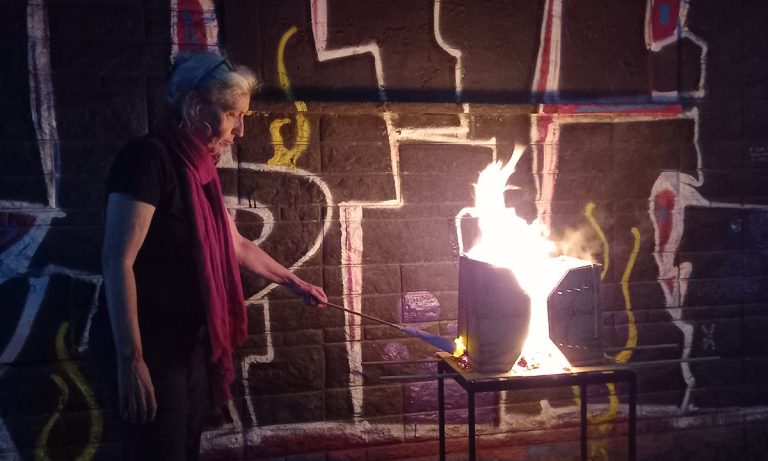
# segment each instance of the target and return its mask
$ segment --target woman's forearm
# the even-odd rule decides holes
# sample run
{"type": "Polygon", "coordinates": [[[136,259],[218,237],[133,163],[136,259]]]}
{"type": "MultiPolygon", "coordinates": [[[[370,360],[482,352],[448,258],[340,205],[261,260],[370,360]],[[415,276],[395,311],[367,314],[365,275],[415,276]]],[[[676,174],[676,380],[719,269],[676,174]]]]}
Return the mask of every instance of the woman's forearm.
{"type": "Polygon", "coordinates": [[[143,357],[138,319],[136,282],[133,268],[133,264],[146,235],[155,210],[154,206],[136,200],[126,194],[112,193],[108,199],[104,241],[102,251],[102,265],[108,306],[118,360],[140,361],[143,357]]]}
{"type": "Polygon", "coordinates": [[[143,354],[140,331],[138,322],[136,288],[135,278],[133,269],[130,265],[117,262],[105,261],[103,268],[108,310],[115,344],[117,358],[119,362],[143,360],[143,354]]]}
{"type": "Polygon", "coordinates": [[[298,278],[289,270],[284,266],[275,260],[263,250],[256,245],[244,238],[240,237],[236,243],[237,247],[236,251],[239,263],[242,268],[261,276],[273,282],[284,285],[295,283],[298,278]]]}

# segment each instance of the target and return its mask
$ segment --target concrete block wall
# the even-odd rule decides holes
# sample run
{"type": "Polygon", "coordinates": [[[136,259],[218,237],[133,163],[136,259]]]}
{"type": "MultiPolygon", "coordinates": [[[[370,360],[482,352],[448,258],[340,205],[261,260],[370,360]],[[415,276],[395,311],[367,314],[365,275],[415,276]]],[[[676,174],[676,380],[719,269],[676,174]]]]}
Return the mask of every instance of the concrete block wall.
{"type": "MultiPolygon", "coordinates": [[[[387,2],[228,0],[5,0],[0,33],[0,251],[0,459],[114,459],[120,453],[114,413],[105,407],[86,345],[90,319],[102,288],[99,264],[106,170],[123,142],[147,130],[162,112],[163,82],[172,56],[180,50],[217,49],[254,69],[264,82],[244,137],[219,168],[225,194],[241,231],[346,307],[448,337],[456,333],[458,256],[461,247],[454,218],[472,203],[472,184],[489,161],[508,159],[516,142],[528,147],[511,182],[521,187],[505,196],[525,219],[543,218],[558,239],[577,235],[577,248],[605,265],[603,292],[605,347],[618,360],[638,368],[640,387],[640,459],[762,459],[768,377],[764,371],[767,285],[768,193],[763,176],[768,166],[766,40],[762,28],[768,10],[761,0],[502,1],[392,0],[387,2]]],[[[213,414],[202,445],[206,459],[436,459],[436,383],[392,381],[386,376],[435,373],[433,363],[385,364],[380,362],[429,359],[435,349],[396,331],[327,309],[321,312],[304,306],[282,289],[245,275],[250,337],[237,354],[240,375],[233,404],[213,414]]],[[[488,457],[506,459],[564,459],[576,453],[578,406],[570,388],[480,398],[481,445],[488,457]]],[[[621,459],[626,420],[625,389],[591,388],[593,459],[621,459]]],[[[457,455],[464,450],[466,411],[461,388],[449,386],[449,448],[457,455]]]]}

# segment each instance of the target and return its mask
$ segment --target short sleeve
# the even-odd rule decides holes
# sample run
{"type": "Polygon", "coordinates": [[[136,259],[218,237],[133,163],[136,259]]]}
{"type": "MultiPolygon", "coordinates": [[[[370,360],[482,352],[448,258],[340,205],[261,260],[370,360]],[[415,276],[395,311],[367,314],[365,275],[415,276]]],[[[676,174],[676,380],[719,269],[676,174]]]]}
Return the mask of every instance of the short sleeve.
{"type": "Polygon", "coordinates": [[[162,158],[163,152],[160,146],[146,138],[142,138],[126,145],[117,155],[110,170],[107,182],[107,194],[114,193],[124,193],[140,201],[158,207],[161,200],[164,174],[162,158]]]}

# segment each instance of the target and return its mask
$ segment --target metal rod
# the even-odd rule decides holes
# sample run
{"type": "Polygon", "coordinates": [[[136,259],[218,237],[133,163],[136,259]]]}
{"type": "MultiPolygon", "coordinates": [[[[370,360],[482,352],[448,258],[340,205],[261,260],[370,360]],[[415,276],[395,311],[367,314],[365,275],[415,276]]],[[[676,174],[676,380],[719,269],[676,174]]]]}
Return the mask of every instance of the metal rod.
{"type": "Polygon", "coordinates": [[[404,327],[395,323],[391,322],[359,312],[355,311],[333,303],[327,302],[326,301],[325,305],[345,312],[365,318],[369,320],[395,328],[402,331],[404,327]]]}
{"type": "Polygon", "coordinates": [[[468,426],[469,432],[468,436],[469,440],[469,461],[476,461],[476,443],[475,439],[476,435],[475,408],[475,392],[472,390],[467,390],[468,408],[468,426]]]}
{"type": "Polygon", "coordinates": [[[432,345],[441,350],[451,353],[455,352],[455,344],[452,340],[434,334],[428,333],[412,327],[407,327],[375,317],[348,309],[342,306],[331,303],[325,303],[326,305],[345,312],[349,313],[395,328],[404,333],[424,341],[432,345]]]}
{"type": "Polygon", "coordinates": [[[580,428],[581,430],[580,437],[581,461],[587,461],[588,434],[587,417],[587,385],[583,383],[579,384],[580,396],[580,428]]]}
{"type": "Polygon", "coordinates": [[[633,368],[648,366],[652,366],[666,364],[674,364],[696,362],[702,362],[709,361],[718,360],[722,357],[716,356],[710,357],[703,357],[683,359],[673,359],[661,360],[642,362],[629,362],[624,365],[633,368]]]}
{"type": "Polygon", "coordinates": [[[679,348],[679,344],[669,343],[670,344],[649,345],[629,347],[625,347],[605,348],[604,351],[607,352],[619,352],[625,350],[637,350],[658,349],[675,348],[675,349],[679,348]]]}
{"type": "Polygon", "coordinates": [[[412,360],[390,361],[369,361],[361,362],[362,365],[397,365],[416,364],[439,363],[439,360],[433,359],[421,359],[419,360],[412,360]]]}
{"type": "Polygon", "coordinates": [[[432,374],[410,375],[392,375],[382,376],[378,379],[385,380],[393,380],[391,381],[400,380],[431,380],[445,378],[452,378],[458,376],[458,374],[445,373],[441,374],[432,374]]]}
{"type": "Polygon", "coordinates": [[[445,423],[444,378],[445,372],[444,366],[441,361],[438,365],[438,413],[439,435],[439,461],[445,461],[446,457],[446,444],[445,423]]]}
{"type": "Polygon", "coordinates": [[[629,439],[628,443],[629,457],[629,461],[636,461],[636,424],[637,382],[636,375],[633,375],[629,383],[629,412],[628,435],[629,439]]]}

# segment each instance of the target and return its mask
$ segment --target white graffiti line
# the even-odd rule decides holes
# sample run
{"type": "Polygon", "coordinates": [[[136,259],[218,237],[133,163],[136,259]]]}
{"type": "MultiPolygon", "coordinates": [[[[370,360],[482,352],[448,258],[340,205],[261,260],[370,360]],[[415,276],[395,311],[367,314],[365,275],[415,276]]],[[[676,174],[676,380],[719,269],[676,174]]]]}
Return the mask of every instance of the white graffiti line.
{"type": "Polygon", "coordinates": [[[248,206],[238,205],[231,206],[227,204],[228,209],[243,210],[255,214],[261,218],[263,225],[263,227],[257,239],[251,241],[257,246],[264,242],[270,235],[274,229],[275,222],[273,213],[263,204],[257,201],[251,201],[248,206]]]}
{"type": "Polygon", "coordinates": [[[99,276],[90,277],[90,282],[94,284],[95,288],[87,318],[86,325],[81,336],[80,341],[78,346],[78,350],[80,353],[85,352],[88,348],[91,327],[94,315],[95,315],[98,309],[98,301],[103,283],[103,277],[99,276]]]}
{"type": "Polygon", "coordinates": [[[370,54],[373,58],[380,100],[385,101],[387,100],[382,59],[380,47],[374,42],[370,42],[354,46],[331,49],[327,49],[328,25],[328,15],[327,0],[311,0],[311,13],[313,34],[315,39],[315,47],[319,62],[323,62],[348,57],[364,54],[370,54]]]}
{"type": "Polygon", "coordinates": [[[562,19],[562,0],[547,0],[545,4],[536,67],[532,84],[532,94],[543,94],[545,101],[556,100],[559,92],[560,67],[561,63],[561,41],[562,19]]]}
{"type": "Polygon", "coordinates": [[[674,44],[682,38],[686,38],[690,40],[700,47],[701,51],[700,60],[700,73],[698,85],[696,90],[688,91],[681,91],[677,90],[664,92],[653,90],[651,95],[653,100],[659,102],[678,100],[680,96],[700,98],[705,95],[706,75],[705,71],[707,62],[708,46],[706,42],[687,27],[687,23],[688,11],[690,6],[688,0],[678,0],[680,4],[678,13],[676,33],[662,39],[655,39],[653,36],[653,26],[654,22],[653,13],[653,5],[658,0],[647,0],[646,5],[644,31],[645,44],[647,49],[654,52],[658,52],[667,46],[674,44]]]}
{"type": "MultiPolygon", "coordinates": [[[[321,231],[305,254],[288,268],[294,272],[319,251],[324,237],[329,231],[334,215],[334,204],[332,192],[326,183],[315,174],[311,172],[300,168],[280,166],[272,166],[265,164],[245,162],[239,164],[239,168],[243,171],[251,171],[263,173],[282,173],[300,177],[316,185],[324,194],[326,211],[321,231]]],[[[241,361],[242,374],[241,379],[248,411],[253,424],[257,423],[256,413],[254,407],[248,384],[248,376],[250,367],[260,363],[271,363],[274,359],[274,353],[273,340],[270,325],[270,310],[268,294],[279,285],[272,283],[246,300],[250,307],[261,306],[263,310],[264,325],[264,331],[266,339],[266,350],[264,354],[248,354],[241,361]]],[[[258,239],[253,242],[259,244],[268,238],[272,233],[274,226],[274,219],[272,214],[268,209],[257,202],[257,207],[253,208],[253,201],[247,205],[245,200],[235,209],[240,209],[258,214],[264,221],[264,227],[258,239]]],[[[235,428],[241,428],[241,423],[235,411],[230,411],[235,428]]]]}
{"type": "MultiPolygon", "coordinates": [[[[191,19],[181,28],[189,33],[193,29],[198,26],[192,22],[192,18],[188,17],[192,12],[183,8],[179,9],[178,0],[170,0],[170,28],[172,48],[171,49],[171,61],[181,51],[185,51],[185,46],[194,45],[192,43],[180,40],[179,33],[180,31],[179,22],[191,19]]],[[[198,45],[204,46],[208,51],[220,52],[218,41],[219,26],[215,12],[214,0],[197,0],[199,7],[200,19],[204,28],[205,42],[198,45]]]]}
{"type": "MultiPolygon", "coordinates": [[[[25,304],[13,335],[9,340],[5,348],[0,356],[0,364],[6,364],[13,363],[26,342],[43,300],[50,278],[51,277],[46,276],[42,277],[33,277],[28,279],[29,285],[29,290],[25,304]]],[[[0,379],[7,370],[7,367],[0,367],[0,379]]]]}
{"type": "MultiPolygon", "coordinates": [[[[341,260],[344,307],[355,312],[362,312],[361,294],[362,288],[362,276],[363,234],[362,223],[363,211],[362,207],[353,205],[349,206],[340,206],[341,242],[341,260]]],[[[348,382],[350,386],[351,399],[353,406],[353,414],[357,419],[362,413],[362,405],[363,401],[362,388],[363,383],[362,366],[361,321],[358,316],[345,312],[345,346],[347,351],[349,371],[348,382]]]]}
{"type": "MultiPolygon", "coordinates": [[[[32,259],[38,248],[50,229],[50,224],[53,219],[66,216],[63,211],[45,208],[31,208],[29,204],[14,202],[14,204],[21,204],[21,208],[11,209],[7,212],[32,216],[35,220],[30,229],[16,242],[0,253],[0,284],[15,276],[26,272],[32,259]]],[[[0,212],[6,212],[9,202],[0,202],[0,212]]]]}
{"type": "MultiPolygon", "coordinates": [[[[315,255],[320,248],[324,237],[330,228],[333,217],[333,211],[334,205],[332,192],[326,183],[314,173],[300,168],[280,166],[270,166],[266,164],[243,162],[240,165],[240,169],[268,173],[275,172],[288,174],[301,177],[316,185],[322,191],[325,198],[325,206],[327,211],[323,223],[322,232],[318,234],[314,241],[306,253],[297,261],[288,268],[293,271],[302,266],[308,260],[315,255]]],[[[248,299],[248,302],[260,300],[277,287],[278,284],[272,283],[248,299]]]]}
{"type": "Polygon", "coordinates": [[[27,6],[28,61],[30,96],[30,103],[32,111],[32,117],[36,133],[42,166],[46,184],[48,207],[57,208],[59,183],[58,158],[58,134],[56,122],[53,86],[51,76],[50,53],[50,45],[47,2],[30,0],[27,6]]]}
{"type": "Polygon", "coordinates": [[[463,83],[465,72],[462,59],[462,52],[459,48],[449,45],[442,35],[440,24],[441,0],[435,0],[433,8],[433,25],[435,38],[439,46],[450,55],[456,59],[456,63],[454,72],[456,84],[455,82],[456,89],[455,94],[457,104],[461,100],[463,89],[463,83]]]}
{"type": "MultiPolygon", "coordinates": [[[[266,350],[264,354],[249,354],[244,357],[241,362],[241,368],[243,372],[241,379],[244,392],[244,398],[251,421],[253,425],[257,425],[258,421],[250,392],[249,379],[248,374],[251,366],[263,363],[271,363],[274,359],[274,351],[272,335],[270,329],[270,312],[269,299],[265,297],[259,301],[251,302],[248,307],[253,308],[260,304],[263,311],[266,343],[266,350]]],[[[235,428],[240,429],[242,424],[235,410],[230,407],[230,413],[232,417],[235,428]]]]}
{"type": "MultiPolygon", "coordinates": [[[[404,142],[436,142],[489,147],[494,161],[497,157],[496,137],[472,141],[469,137],[469,104],[462,104],[463,114],[459,114],[459,125],[455,127],[396,127],[394,115],[388,107],[381,113],[385,123],[390,151],[390,158],[394,187],[394,199],[378,201],[366,201],[352,200],[339,203],[340,209],[347,211],[340,213],[343,290],[345,306],[357,312],[362,311],[362,268],[363,240],[362,213],[365,208],[401,208],[404,202],[401,187],[400,162],[400,144],[404,142]]],[[[328,15],[327,0],[311,0],[312,26],[319,62],[366,53],[372,53],[380,99],[386,100],[386,84],[379,46],[374,43],[332,50],[327,49],[328,29],[328,15]]],[[[353,340],[347,343],[350,391],[355,415],[361,414],[363,397],[362,392],[362,354],[360,341],[353,340]]],[[[435,40],[446,53],[456,58],[454,73],[456,80],[456,101],[460,100],[463,88],[464,70],[461,50],[448,44],[441,33],[440,24],[441,0],[435,0],[433,10],[433,20],[435,40]]],[[[345,319],[345,333],[348,338],[359,338],[360,320],[357,316],[345,319]]]]}
{"type": "Polygon", "coordinates": [[[18,453],[18,449],[14,443],[6,425],[0,416],[0,453],[3,457],[3,461],[23,461],[21,457],[18,453]]]}

